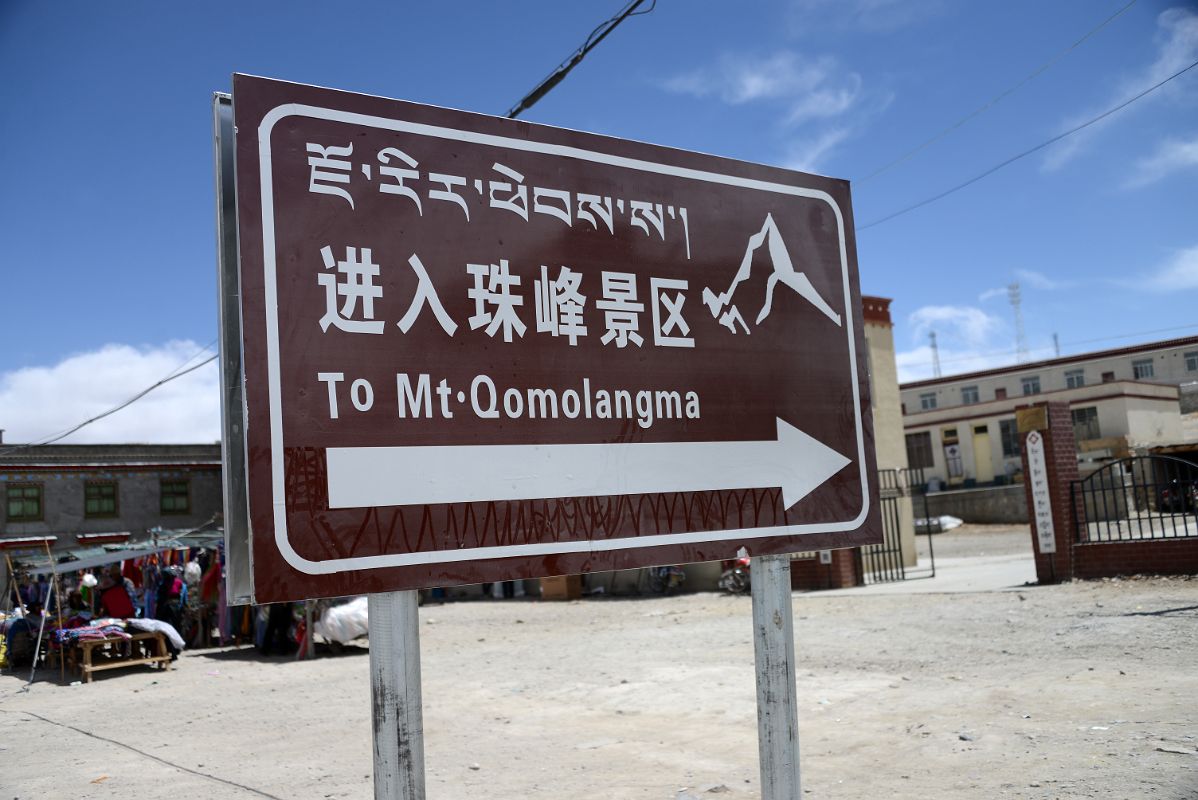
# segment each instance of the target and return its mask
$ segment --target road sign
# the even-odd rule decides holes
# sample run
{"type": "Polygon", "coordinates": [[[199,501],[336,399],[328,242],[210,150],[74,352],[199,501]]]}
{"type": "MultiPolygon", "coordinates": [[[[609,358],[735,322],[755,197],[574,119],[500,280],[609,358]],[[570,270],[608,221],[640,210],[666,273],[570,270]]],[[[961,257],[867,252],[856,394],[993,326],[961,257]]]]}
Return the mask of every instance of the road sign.
{"type": "Polygon", "coordinates": [[[1049,486],[1043,438],[1040,432],[1033,430],[1026,437],[1029,471],[1028,481],[1033,501],[1035,531],[1040,554],[1052,554],[1056,552],[1054,527],[1052,515],[1050,486],[1049,486]]]}
{"type": "Polygon", "coordinates": [[[754,555],[858,545],[880,541],[869,394],[848,186],[845,181],[528,123],[239,75],[233,91],[248,477],[254,596],[262,602],[728,558],[743,547],[754,555]]]}

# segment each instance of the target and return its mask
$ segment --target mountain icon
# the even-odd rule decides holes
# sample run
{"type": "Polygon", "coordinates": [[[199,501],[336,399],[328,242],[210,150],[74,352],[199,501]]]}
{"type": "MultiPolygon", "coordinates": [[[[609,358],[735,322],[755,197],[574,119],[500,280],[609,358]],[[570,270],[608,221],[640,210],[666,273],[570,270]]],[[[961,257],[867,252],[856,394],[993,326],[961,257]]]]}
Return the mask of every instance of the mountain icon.
{"type": "Polygon", "coordinates": [[[842,325],[841,318],[819,294],[804,273],[795,269],[780,232],[771,214],[767,214],[762,230],[750,237],[741,264],[726,292],[717,294],[708,287],[704,288],[702,298],[714,317],[732,332],[736,334],[738,323],[747,335],[750,330],[733,298],[740,285],[751,278],[753,257],[757,250],[765,243],[768,247],[768,254],[773,268],[766,281],[763,304],[755,320],[755,325],[760,325],[771,312],[775,289],[779,283],[786,285],[808,301],[838,326],[842,325]]]}

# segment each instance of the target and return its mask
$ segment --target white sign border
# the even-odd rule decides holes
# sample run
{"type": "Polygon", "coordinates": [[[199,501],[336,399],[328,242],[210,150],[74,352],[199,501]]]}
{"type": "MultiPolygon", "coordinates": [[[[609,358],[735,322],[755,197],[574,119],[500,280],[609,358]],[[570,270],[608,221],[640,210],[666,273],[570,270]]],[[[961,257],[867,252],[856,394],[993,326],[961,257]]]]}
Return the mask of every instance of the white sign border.
{"type": "Polygon", "coordinates": [[[490,559],[593,552],[741,539],[852,531],[858,528],[869,512],[869,477],[867,472],[844,221],[841,209],[829,194],[816,190],[634,159],[573,147],[461,130],[288,102],[268,112],[258,127],[258,141],[262,218],[271,468],[276,547],[290,566],[305,574],[334,574],[347,571],[490,559]],[[305,117],[488,146],[533,152],[693,180],[821,200],[831,207],[837,220],[844,293],[844,328],[848,340],[858,460],[862,490],[862,508],[854,519],[838,522],[694,532],[599,540],[578,540],[354,557],[312,561],[295,552],[287,536],[282,428],[281,386],[272,157],[270,138],[275,125],[287,117],[305,117]]]}

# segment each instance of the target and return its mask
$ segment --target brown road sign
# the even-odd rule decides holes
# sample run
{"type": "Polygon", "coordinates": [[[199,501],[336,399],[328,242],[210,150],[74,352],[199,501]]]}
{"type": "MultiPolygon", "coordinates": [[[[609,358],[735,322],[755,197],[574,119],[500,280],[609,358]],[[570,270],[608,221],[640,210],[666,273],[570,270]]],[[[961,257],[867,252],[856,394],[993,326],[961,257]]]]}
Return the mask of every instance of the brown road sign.
{"type": "Polygon", "coordinates": [[[721,559],[745,548],[753,555],[860,545],[880,540],[871,422],[849,192],[847,182],[683,151],[446,109],[238,75],[233,92],[254,595],[261,602],[721,559]]]}

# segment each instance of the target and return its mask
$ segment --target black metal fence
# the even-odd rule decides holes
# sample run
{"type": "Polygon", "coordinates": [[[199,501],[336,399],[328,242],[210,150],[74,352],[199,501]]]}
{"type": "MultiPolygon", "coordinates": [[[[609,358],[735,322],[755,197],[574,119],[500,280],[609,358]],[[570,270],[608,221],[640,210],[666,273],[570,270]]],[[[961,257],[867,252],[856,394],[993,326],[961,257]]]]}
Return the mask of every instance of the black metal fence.
{"type": "Polygon", "coordinates": [[[1198,537],[1198,463],[1169,456],[1141,456],[1122,459],[1105,466],[1084,479],[1073,482],[1069,488],[1076,542],[1083,543],[1128,541],[1198,537]]]}
{"type": "MultiPolygon", "coordinates": [[[[902,543],[903,505],[908,499],[911,504],[913,517],[928,517],[926,487],[922,469],[885,469],[878,472],[880,509],[883,525],[883,543],[863,547],[858,550],[858,556],[864,580],[866,584],[901,581],[915,576],[905,564],[902,543]]],[[[929,536],[930,575],[921,568],[918,577],[933,577],[935,573],[934,553],[929,536]]]]}

